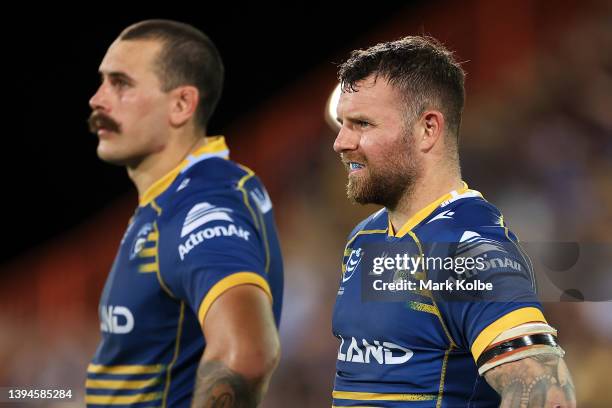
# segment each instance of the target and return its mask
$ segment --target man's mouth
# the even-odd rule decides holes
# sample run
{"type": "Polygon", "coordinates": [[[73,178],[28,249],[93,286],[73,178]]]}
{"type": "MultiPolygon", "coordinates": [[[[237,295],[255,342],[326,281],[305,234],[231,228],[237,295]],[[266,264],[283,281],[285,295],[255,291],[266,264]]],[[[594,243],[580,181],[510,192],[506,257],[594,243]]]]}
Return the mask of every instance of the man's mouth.
{"type": "Polygon", "coordinates": [[[91,132],[96,134],[99,136],[105,135],[112,132],[116,133],[120,133],[120,127],[118,123],[114,120],[108,116],[99,112],[93,112],[88,120],[88,124],[91,132]]]}
{"type": "Polygon", "coordinates": [[[96,132],[97,135],[99,136],[103,136],[111,132],[107,129],[102,127],[99,127],[96,132]]]}

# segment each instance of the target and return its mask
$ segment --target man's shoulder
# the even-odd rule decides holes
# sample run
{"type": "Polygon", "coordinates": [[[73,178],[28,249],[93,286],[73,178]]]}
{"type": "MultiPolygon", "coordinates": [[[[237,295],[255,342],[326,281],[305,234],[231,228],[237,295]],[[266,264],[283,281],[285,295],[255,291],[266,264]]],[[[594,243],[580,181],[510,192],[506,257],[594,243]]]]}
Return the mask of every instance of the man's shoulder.
{"type": "MultiPolygon", "coordinates": [[[[189,179],[193,189],[197,189],[200,191],[214,191],[223,190],[234,191],[239,184],[243,185],[251,180],[259,180],[252,170],[245,166],[228,159],[217,158],[213,158],[195,164],[183,170],[180,177],[184,180],[189,179]]],[[[183,185],[188,182],[182,181],[183,185]]],[[[181,189],[179,185],[177,191],[181,189]]]]}
{"type": "Polygon", "coordinates": [[[502,225],[503,217],[499,209],[494,205],[481,197],[473,197],[464,200],[458,201],[456,203],[449,205],[449,211],[453,211],[452,224],[455,228],[463,229],[468,228],[474,228],[496,226],[502,225]]]}
{"type": "Polygon", "coordinates": [[[194,247],[210,249],[214,248],[223,249],[229,245],[238,243],[247,245],[258,240],[257,234],[260,227],[260,214],[257,209],[261,207],[252,196],[255,175],[251,170],[229,161],[215,158],[207,161],[206,166],[198,164],[181,173],[159,200],[159,215],[157,221],[160,234],[166,244],[178,245],[181,261],[194,247]],[[248,183],[253,183],[253,186],[246,187],[248,183]]]}
{"type": "Polygon", "coordinates": [[[500,210],[493,204],[481,198],[477,200],[470,200],[457,207],[458,216],[454,223],[452,230],[453,236],[453,242],[457,243],[457,254],[481,253],[488,252],[492,253],[491,259],[501,256],[504,260],[508,257],[519,259],[527,270],[531,269],[530,261],[525,256],[524,252],[520,247],[519,239],[509,228],[500,210]]]}
{"type": "Polygon", "coordinates": [[[181,172],[169,188],[160,199],[158,204],[163,210],[161,215],[162,221],[168,221],[178,216],[180,218],[193,211],[198,212],[220,208],[230,213],[246,213],[252,209],[255,198],[260,198],[264,207],[269,198],[262,183],[252,170],[246,167],[229,160],[214,158],[192,166],[181,172]]]}
{"type": "Polygon", "coordinates": [[[510,258],[520,260],[526,269],[530,268],[529,262],[525,258],[521,249],[517,246],[519,242],[517,238],[508,228],[501,212],[497,207],[481,197],[471,197],[464,200],[458,200],[450,204],[445,208],[439,208],[433,216],[425,223],[417,234],[430,249],[440,251],[447,251],[455,256],[474,257],[487,253],[490,258],[510,258]]]}
{"type": "Polygon", "coordinates": [[[356,225],[348,236],[348,240],[350,240],[356,236],[361,233],[370,232],[381,232],[379,233],[387,232],[388,228],[388,217],[386,208],[382,208],[361,221],[356,225]]]}
{"type": "Polygon", "coordinates": [[[471,196],[463,199],[456,200],[446,204],[443,203],[422,225],[422,229],[421,233],[437,240],[445,240],[448,242],[459,242],[462,237],[467,233],[474,232],[480,234],[500,234],[505,235],[504,228],[505,226],[503,216],[498,208],[480,196],[471,196]]]}

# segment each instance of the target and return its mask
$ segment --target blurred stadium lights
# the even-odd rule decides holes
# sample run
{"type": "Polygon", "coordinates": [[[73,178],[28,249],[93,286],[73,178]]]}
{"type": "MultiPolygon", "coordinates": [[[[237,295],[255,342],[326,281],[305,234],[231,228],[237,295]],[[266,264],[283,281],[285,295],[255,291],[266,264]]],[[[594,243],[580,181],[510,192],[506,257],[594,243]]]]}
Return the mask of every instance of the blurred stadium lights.
{"type": "Polygon", "coordinates": [[[330,127],[336,132],[340,131],[341,125],[337,119],[337,105],[338,105],[341,92],[341,87],[339,83],[334,89],[330,95],[327,102],[326,107],[325,114],[325,118],[330,127]]]}

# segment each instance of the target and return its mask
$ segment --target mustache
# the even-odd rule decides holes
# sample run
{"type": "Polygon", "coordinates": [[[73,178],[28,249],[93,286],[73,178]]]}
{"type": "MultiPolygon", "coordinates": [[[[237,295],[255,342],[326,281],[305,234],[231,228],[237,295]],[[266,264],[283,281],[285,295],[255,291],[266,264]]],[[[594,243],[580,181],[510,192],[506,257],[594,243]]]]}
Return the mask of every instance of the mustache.
{"type": "Polygon", "coordinates": [[[358,163],[365,164],[366,164],[367,161],[365,157],[356,155],[341,153],[340,156],[340,161],[346,166],[348,166],[349,162],[353,161],[358,163]]]}
{"type": "Polygon", "coordinates": [[[94,111],[89,117],[87,121],[89,129],[92,133],[97,133],[98,130],[103,129],[117,133],[121,133],[121,126],[113,119],[109,116],[105,114],[98,111],[94,111]]]}

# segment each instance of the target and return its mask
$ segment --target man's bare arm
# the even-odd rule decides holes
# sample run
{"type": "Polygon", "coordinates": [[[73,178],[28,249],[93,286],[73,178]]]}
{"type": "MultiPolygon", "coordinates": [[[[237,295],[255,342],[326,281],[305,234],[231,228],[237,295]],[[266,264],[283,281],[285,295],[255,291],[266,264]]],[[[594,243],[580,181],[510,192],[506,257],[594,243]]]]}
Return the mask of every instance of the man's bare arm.
{"type": "Polygon", "coordinates": [[[224,363],[217,361],[210,361],[202,360],[198,369],[198,373],[196,383],[196,389],[191,407],[223,408],[236,407],[253,407],[257,406],[257,390],[243,375],[228,368],[224,363]]]}
{"type": "Polygon", "coordinates": [[[230,289],[219,297],[212,305],[206,316],[203,327],[207,344],[198,371],[192,404],[192,408],[213,408],[256,407],[265,393],[271,376],[278,363],[280,352],[280,347],[269,298],[261,288],[250,285],[242,285],[230,289]]]}
{"type": "Polygon", "coordinates": [[[501,408],[530,408],[553,407],[557,408],[576,407],[575,391],[569,371],[564,361],[561,357],[551,354],[542,354],[506,363],[491,369],[484,374],[486,380],[502,397],[501,408]]]}

